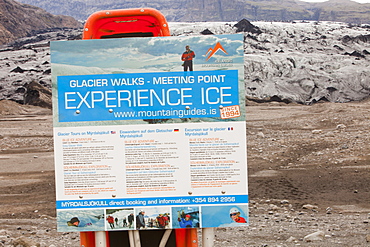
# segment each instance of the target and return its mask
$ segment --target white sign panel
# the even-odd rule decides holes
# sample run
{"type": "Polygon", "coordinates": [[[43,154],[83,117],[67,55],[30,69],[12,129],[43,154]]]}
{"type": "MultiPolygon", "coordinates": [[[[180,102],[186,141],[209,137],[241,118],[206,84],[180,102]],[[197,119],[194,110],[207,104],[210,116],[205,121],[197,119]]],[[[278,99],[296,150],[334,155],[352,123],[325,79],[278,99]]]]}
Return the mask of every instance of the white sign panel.
{"type": "Polygon", "coordinates": [[[233,226],[248,225],[248,202],[243,61],[243,35],[238,35],[214,36],[146,38],[52,42],[51,49],[53,82],[54,136],[58,231],[88,231],[233,226]],[[186,71],[190,66],[183,67],[181,60],[190,51],[183,51],[186,45],[191,47],[193,71],[186,71]]]}

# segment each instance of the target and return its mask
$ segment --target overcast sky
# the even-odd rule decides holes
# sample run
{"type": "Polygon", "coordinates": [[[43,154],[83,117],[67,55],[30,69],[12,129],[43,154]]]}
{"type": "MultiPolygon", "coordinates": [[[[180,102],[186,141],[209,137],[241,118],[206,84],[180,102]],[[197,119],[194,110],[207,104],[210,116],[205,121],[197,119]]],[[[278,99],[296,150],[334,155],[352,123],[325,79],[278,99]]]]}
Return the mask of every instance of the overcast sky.
{"type": "MultiPolygon", "coordinates": [[[[329,0],[302,0],[300,1],[313,2],[324,2],[329,0]]],[[[353,1],[361,3],[370,3],[370,0],[350,0],[353,1]]]]}

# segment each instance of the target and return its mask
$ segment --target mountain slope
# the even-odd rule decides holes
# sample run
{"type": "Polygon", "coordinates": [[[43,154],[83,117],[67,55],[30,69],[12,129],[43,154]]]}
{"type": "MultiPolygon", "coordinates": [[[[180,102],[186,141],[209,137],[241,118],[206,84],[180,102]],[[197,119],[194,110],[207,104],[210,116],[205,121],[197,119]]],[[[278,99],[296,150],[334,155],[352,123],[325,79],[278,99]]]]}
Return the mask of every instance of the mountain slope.
{"type": "Polygon", "coordinates": [[[351,23],[370,23],[370,4],[360,4],[360,3],[348,0],[330,0],[325,2],[320,2],[307,4],[303,2],[299,2],[299,5],[303,7],[312,13],[312,20],[323,21],[335,21],[351,23]]]}
{"type": "Polygon", "coordinates": [[[245,18],[251,21],[263,20],[266,21],[281,21],[296,20],[337,21],[357,23],[370,23],[370,4],[361,4],[348,0],[332,0],[321,3],[311,3],[293,0],[176,0],[135,0],[118,1],[114,0],[61,0],[57,1],[49,0],[17,0],[20,2],[38,6],[45,9],[50,13],[68,15],[80,20],[85,20],[91,14],[100,10],[151,7],[160,10],[166,17],[168,21],[238,21],[245,18]]]}
{"type": "Polygon", "coordinates": [[[0,44],[8,43],[22,37],[29,35],[34,31],[39,30],[58,27],[77,27],[81,25],[80,23],[73,18],[68,16],[56,16],[49,13],[42,9],[30,5],[24,4],[19,3],[12,0],[0,0],[0,44]]]}

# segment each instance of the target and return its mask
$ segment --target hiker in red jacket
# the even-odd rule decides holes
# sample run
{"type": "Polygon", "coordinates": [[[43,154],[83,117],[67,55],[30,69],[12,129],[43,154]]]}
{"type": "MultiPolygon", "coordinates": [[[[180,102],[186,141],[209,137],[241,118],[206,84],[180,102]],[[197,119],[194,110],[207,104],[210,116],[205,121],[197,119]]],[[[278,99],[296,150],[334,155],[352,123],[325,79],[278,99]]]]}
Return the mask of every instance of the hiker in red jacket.
{"type": "Polygon", "coordinates": [[[113,229],[115,228],[114,223],[114,216],[113,218],[110,214],[107,218],[107,220],[112,230],[113,229]]]}
{"type": "Polygon", "coordinates": [[[234,207],[230,209],[230,217],[232,220],[233,221],[237,223],[247,223],[245,219],[244,218],[240,216],[240,211],[236,208],[234,207]]]}
{"type": "Polygon", "coordinates": [[[181,60],[185,62],[183,63],[184,71],[188,71],[189,68],[189,71],[193,71],[193,61],[192,61],[195,56],[195,55],[194,51],[190,50],[190,47],[188,45],[184,48],[186,48],[186,50],[182,55],[181,60]]]}

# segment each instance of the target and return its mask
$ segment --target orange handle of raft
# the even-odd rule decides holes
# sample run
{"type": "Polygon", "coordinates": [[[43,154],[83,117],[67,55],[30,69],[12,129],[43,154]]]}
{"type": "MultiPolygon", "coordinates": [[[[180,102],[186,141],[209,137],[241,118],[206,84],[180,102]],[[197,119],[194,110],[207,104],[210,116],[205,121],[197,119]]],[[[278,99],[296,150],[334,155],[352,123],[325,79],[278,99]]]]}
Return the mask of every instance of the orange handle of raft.
{"type": "Polygon", "coordinates": [[[155,9],[151,8],[140,8],[136,9],[126,9],[108,10],[104,10],[96,12],[90,15],[85,23],[84,28],[82,39],[100,39],[96,36],[97,28],[97,23],[103,19],[122,17],[146,16],[149,16],[157,20],[160,28],[160,32],[157,36],[170,36],[170,32],[167,21],[163,14],[159,11],[155,9]]]}

